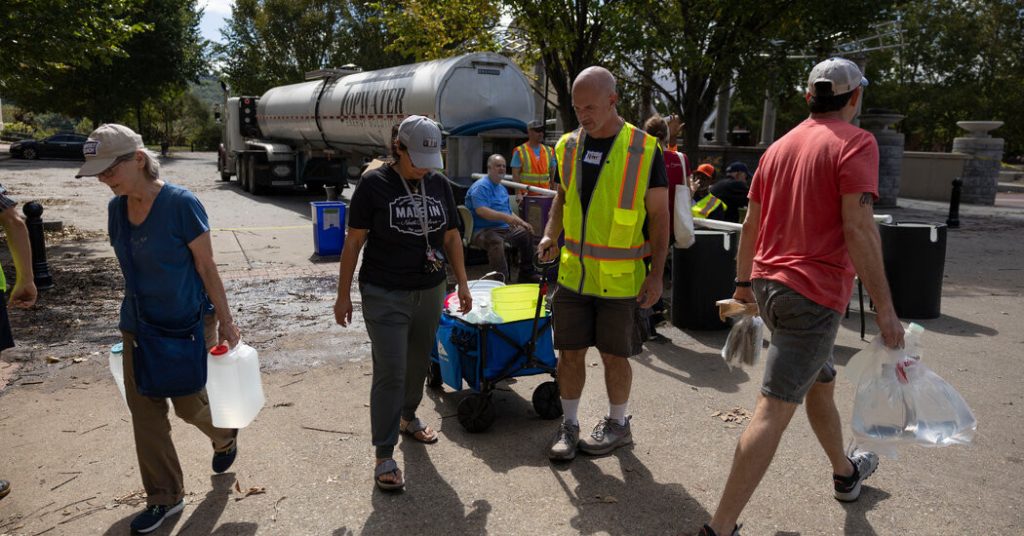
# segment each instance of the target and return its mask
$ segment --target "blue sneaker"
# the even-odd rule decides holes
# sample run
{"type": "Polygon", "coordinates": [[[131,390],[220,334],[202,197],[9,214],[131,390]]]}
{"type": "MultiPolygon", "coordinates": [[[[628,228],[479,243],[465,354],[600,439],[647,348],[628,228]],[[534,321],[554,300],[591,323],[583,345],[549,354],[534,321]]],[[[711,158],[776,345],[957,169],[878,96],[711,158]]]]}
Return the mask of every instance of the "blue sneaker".
{"type": "Polygon", "coordinates": [[[176,504],[172,506],[160,505],[155,505],[149,506],[131,522],[130,528],[133,534],[145,534],[153,531],[160,527],[162,523],[167,517],[180,513],[184,507],[184,498],[176,504]]]}

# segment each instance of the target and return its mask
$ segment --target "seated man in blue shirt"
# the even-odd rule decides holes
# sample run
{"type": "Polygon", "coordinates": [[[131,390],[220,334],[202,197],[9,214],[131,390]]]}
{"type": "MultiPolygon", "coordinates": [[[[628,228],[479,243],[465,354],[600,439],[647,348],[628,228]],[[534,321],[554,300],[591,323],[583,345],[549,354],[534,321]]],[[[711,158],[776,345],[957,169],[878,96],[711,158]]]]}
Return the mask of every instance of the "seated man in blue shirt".
{"type": "Polygon", "coordinates": [[[504,157],[499,154],[493,154],[488,159],[487,169],[488,175],[476,181],[469,189],[466,196],[465,205],[473,215],[474,231],[471,241],[473,245],[487,251],[488,259],[491,270],[502,274],[506,282],[510,281],[510,272],[505,253],[505,243],[511,244],[517,251],[519,259],[519,282],[535,282],[537,278],[532,265],[532,229],[530,225],[511,211],[508,190],[500,183],[506,172],[506,162],[504,157]]]}

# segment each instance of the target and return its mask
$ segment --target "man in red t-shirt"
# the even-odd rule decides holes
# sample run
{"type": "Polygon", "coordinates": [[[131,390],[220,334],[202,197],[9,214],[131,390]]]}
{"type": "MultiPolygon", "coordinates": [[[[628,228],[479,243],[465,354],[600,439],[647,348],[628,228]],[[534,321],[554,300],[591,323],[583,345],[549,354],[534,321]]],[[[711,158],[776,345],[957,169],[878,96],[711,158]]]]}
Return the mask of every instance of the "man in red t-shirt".
{"type": "Polygon", "coordinates": [[[903,346],[903,329],[895,313],[883,267],[879,235],[873,219],[873,202],[877,197],[879,152],[874,136],[851,124],[866,80],[855,63],[841,58],[831,58],[816,65],[810,73],[806,98],[812,115],[770,147],[761,159],[750,188],[748,209],[739,245],[735,299],[758,303],[763,319],[773,333],[763,380],[754,415],[740,439],[722,498],[711,522],[699,531],[704,536],[738,534],[737,519],[767,470],[783,433],[806,396],[808,419],[832,466],[835,499],[852,502],[859,497],[862,481],[873,473],[879,461],[874,453],[858,449],[847,456],[843,449],[842,426],[833,400],[835,371],[832,354],[841,314],[849,300],[855,273],[859,275],[877,307],[876,321],[886,346],[895,348],[903,346]]]}

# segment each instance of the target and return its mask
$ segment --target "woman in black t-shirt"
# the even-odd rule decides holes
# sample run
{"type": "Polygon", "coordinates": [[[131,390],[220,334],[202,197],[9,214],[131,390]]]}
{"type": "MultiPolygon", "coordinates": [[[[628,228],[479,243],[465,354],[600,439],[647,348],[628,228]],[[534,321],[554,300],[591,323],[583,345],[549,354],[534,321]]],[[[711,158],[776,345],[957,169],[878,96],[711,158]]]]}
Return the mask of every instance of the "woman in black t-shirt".
{"type": "Polygon", "coordinates": [[[404,488],[402,473],[393,459],[393,451],[400,432],[424,444],[437,442],[437,433],[416,417],[415,412],[422,398],[425,379],[446,290],[445,257],[457,277],[460,309],[465,314],[472,306],[463,259],[462,242],[457,226],[458,213],[449,184],[445,178],[433,170],[444,168],[440,153],[441,133],[436,124],[423,116],[410,116],[400,124],[392,141],[392,152],[397,162],[369,172],[363,176],[351,199],[348,212],[348,231],[341,257],[338,295],[334,309],[336,320],[342,327],[350,324],[353,310],[350,289],[360,250],[365,246],[359,278],[363,315],[372,346],[373,360],[373,381],[371,391],[371,433],[376,452],[375,481],[380,489],[391,490],[404,488]]]}

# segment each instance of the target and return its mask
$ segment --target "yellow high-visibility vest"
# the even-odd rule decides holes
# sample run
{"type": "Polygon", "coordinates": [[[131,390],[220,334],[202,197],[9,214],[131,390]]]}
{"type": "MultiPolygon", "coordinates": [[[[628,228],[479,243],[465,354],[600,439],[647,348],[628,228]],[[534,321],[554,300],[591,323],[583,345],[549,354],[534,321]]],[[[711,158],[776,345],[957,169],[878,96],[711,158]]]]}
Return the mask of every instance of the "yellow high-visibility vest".
{"type": "Polygon", "coordinates": [[[532,149],[525,143],[515,148],[519,157],[519,161],[521,165],[520,180],[523,184],[543,188],[550,188],[550,173],[554,164],[554,150],[549,146],[542,144],[539,156],[535,155],[532,149]]]}
{"type": "Polygon", "coordinates": [[[650,255],[651,249],[642,232],[647,213],[644,198],[648,187],[651,166],[657,150],[657,139],[626,122],[616,137],[602,166],[588,207],[584,212],[581,201],[583,148],[585,135],[582,129],[566,134],[559,140],[555,150],[559,165],[561,185],[565,192],[563,215],[565,245],[561,250],[558,284],[581,294],[611,298],[636,297],[646,276],[645,257],[650,255]]]}
{"type": "Polygon", "coordinates": [[[2,269],[2,267],[0,267],[0,292],[6,292],[7,288],[5,275],[2,269]]]}
{"type": "Polygon", "coordinates": [[[727,211],[727,206],[722,200],[711,194],[710,193],[692,206],[691,207],[691,211],[694,218],[706,218],[712,213],[719,208],[727,211]]]}

